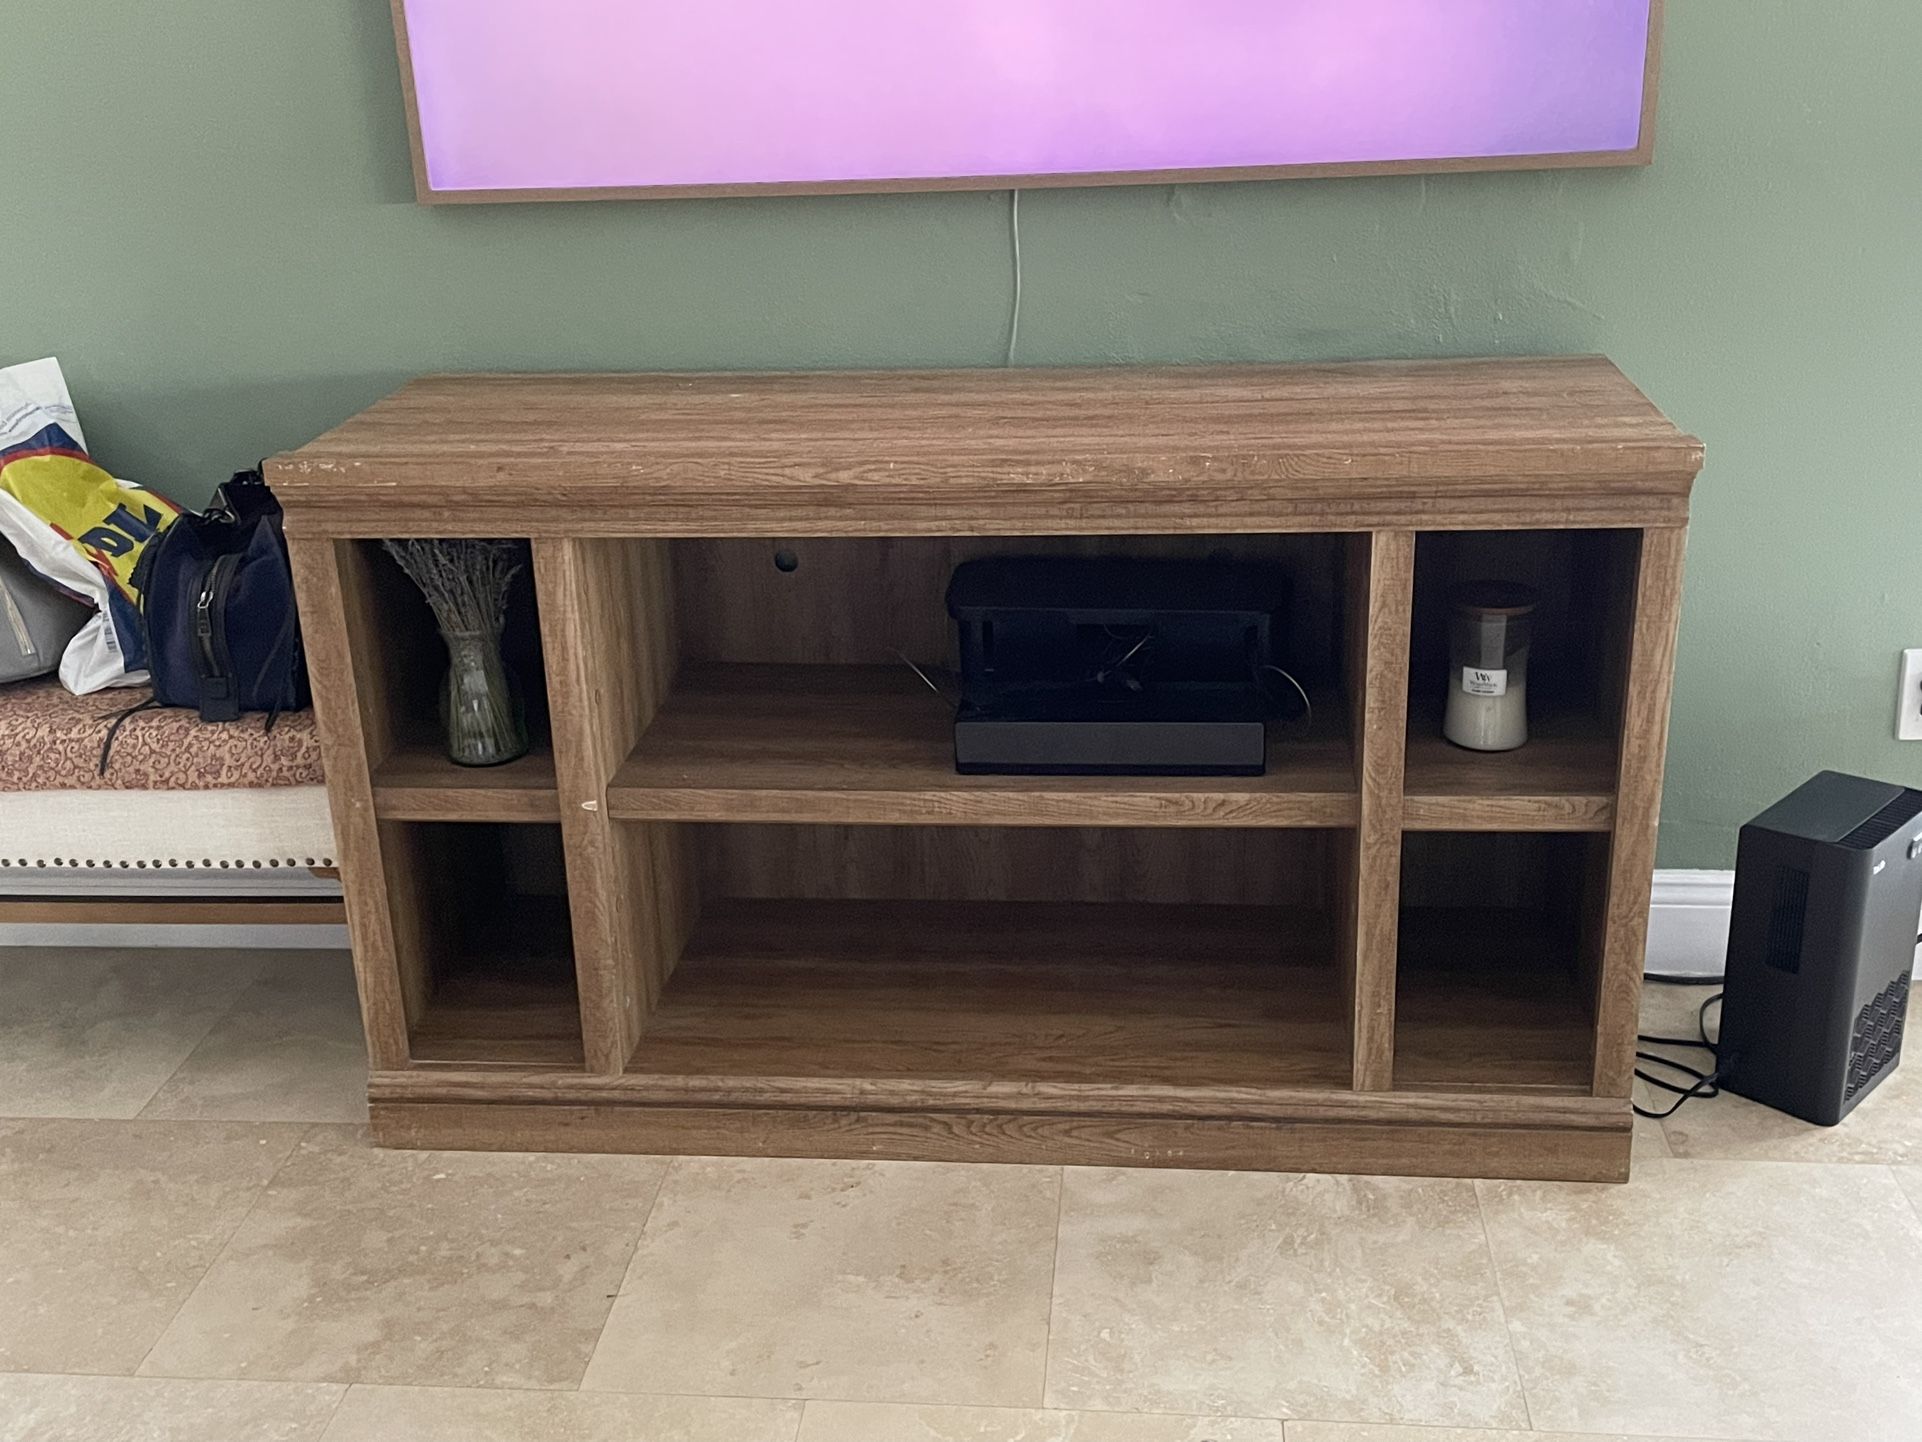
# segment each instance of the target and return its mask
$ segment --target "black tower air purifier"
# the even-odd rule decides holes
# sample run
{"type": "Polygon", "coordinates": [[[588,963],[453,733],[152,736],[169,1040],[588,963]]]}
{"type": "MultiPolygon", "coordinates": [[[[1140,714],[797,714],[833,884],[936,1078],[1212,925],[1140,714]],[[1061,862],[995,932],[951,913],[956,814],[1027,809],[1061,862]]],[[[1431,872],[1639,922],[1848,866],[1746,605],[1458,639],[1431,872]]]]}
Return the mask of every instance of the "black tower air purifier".
{"type": "Polygon", "coordinates": [[[1718,1058],[1724,1088],[1819,1125],[1835,1125],[1898,1065],[1922,904],[1922,791],[1824,771],[1741,829],[1718,1058]]]}

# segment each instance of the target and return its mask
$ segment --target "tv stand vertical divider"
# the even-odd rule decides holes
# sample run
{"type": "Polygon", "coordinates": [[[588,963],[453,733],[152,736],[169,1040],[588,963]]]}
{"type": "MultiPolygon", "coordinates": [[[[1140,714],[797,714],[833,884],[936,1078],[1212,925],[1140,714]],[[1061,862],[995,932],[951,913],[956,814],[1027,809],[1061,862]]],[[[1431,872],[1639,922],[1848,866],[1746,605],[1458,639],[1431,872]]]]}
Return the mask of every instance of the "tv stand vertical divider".
{"type": "Polygon", "coordinates": [[[372,1124],[384,1145],[958,1159],[1591,1179],[1627,1176],[1632,1059],[1690,490],[1703,454],[1604,359],[1577,358],[1259,367],[861,374],[432,377],[417,381],[267,469],[287,512],[370,1051],[372,1124]],[[1285,564],[1297,584],[1284,644],[1316,707],[1306,732],[1277,730],[1262,777],[998,777],[955,774],[945,709],[899,657],[939,666],[952,655],[943,588],[959,560],[1000,552],[1252,557],[1285,564]],[[505,646],[526,690],[534,750],[504,768],[460,769],[437,748],[434,698],[445,660],[424,605],[377,543],[386,536],[527,538],[533,582],[519,590],[505,646]],[[1501,756],[1466,753],[1440,740],[1448,588],[1493,576],[1539,589],[1529,745],[1501,756]]]}

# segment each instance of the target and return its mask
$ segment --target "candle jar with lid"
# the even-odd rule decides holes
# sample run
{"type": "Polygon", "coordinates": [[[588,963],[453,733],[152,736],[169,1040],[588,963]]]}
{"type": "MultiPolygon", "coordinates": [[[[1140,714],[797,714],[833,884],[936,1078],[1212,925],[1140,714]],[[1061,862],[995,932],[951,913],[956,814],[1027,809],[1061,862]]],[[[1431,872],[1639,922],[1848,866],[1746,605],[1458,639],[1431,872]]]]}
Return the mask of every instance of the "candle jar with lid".
{"type": "Polygon", "coordinates": [[[1514,750],[1527,742],[1527,681],[1536,593],[1525,585],[1487,580],[1460,586],[1451,591],[1449,633],[1450,671],[1443,733],[1449,741],[1468,749],[1491,752],[1514,750]]]}

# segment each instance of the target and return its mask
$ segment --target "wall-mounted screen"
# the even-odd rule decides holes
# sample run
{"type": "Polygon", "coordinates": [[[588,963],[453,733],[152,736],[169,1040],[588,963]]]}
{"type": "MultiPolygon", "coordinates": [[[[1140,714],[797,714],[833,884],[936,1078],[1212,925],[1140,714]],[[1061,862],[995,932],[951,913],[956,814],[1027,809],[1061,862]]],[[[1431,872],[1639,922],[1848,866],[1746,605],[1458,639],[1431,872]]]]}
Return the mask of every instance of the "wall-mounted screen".
{"type": "Polygon", "coordinates": [[[1646,163],[1651,153],[1660,0],[394,0],[421,198],[434,201],[637,197],[713,193],[992,188],[1365,173],[1646,163]]]}

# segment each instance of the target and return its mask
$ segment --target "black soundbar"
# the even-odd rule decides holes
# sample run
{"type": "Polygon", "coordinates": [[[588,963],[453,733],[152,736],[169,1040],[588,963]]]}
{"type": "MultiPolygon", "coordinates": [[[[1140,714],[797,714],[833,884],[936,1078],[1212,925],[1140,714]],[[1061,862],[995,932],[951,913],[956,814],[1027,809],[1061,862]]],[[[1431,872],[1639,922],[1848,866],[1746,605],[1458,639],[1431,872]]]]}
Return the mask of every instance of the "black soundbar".
{"type": "Polygon", "coordinates": [[[1159,775],[1261,775],[1265,768],[1266,727],[1259,721],[1102,721],[971,719],[959,718],[954,727],[956,768],[963,774],[1159,775]]]}

